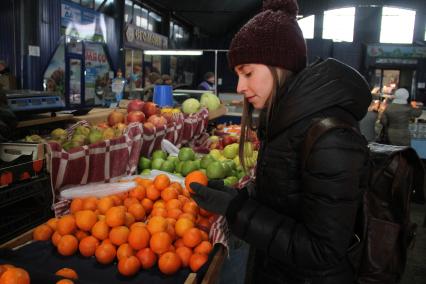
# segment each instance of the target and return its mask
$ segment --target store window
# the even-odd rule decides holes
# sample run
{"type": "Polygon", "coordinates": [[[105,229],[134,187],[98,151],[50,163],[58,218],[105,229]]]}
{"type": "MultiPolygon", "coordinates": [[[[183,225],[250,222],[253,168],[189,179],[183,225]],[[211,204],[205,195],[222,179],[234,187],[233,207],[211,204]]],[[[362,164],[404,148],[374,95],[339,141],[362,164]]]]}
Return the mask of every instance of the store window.
{"type": "Polygon", "coordinates": [[[416,11],[407,9],[396,8],[390,7],[383,7],[382,12],[382,16],[380,38],[380,43],[392,43],[411,44],[413,41],[414,26],[415,22],[416,11]]]}
{"type": "Polygon", "coordinates": [[[148,20],[148,30],[159,33],[161,32],[161,27],[162,17],[157,14],[154,12],[150,11],[149,13],[148,20]]]}
{"type": "Polygon", "coordinates": [[[125,3],[125,12],[124,19],[125,23],[131,23],[133,20],[133,2],[129,0],[126,0],[125,3]]]}
{"type": "Polygon", "coordinates": [[[324,13],[323,32],[323,39],[331,39],[336,42],[343,42],[341,41],[349,42],[353,42],[354,25],[355,17],[355,7],[350,7],[346,8],[343,8],[325,11],[324,13]]]}
{"type": "Polygon", "coordinates": [[[298,21],[299,27],[301,28],[303,35],[305,39],[313,39],[314,37],[314,31],[315,19],[315,15],[310,15],[312,16],[305,17],[299,20],[298,21]]]}

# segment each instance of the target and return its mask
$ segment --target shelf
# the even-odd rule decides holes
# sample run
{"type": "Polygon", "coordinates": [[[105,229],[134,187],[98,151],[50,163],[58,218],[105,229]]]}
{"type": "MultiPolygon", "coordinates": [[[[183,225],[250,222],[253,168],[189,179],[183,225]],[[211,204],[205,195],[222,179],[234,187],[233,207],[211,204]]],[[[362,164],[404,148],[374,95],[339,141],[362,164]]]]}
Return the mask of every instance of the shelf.
{"type": "Polygon", "coordinates": [[[18,123],[17,128],[21,128],[26,127],[39,125],[62,121],[71,120],[74,116],[71,114],[66,114],[56,113],[56,116],[52,116],[51,113],[43,113],[45,114],[40,114],[34,115],[32,119],[20,121],[18,123]]]}

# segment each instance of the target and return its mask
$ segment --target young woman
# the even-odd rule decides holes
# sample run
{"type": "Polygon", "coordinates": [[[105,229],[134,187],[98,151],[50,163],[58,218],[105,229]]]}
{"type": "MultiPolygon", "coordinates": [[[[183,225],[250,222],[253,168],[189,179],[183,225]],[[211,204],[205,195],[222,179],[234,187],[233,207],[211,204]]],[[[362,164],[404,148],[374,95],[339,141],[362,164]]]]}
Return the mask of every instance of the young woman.
{"type": "Polygon", "coordinates": [[[238,77],[237,91],[245,97],[240,146],[240,160],[243,161],[244,143],[248,138],[249,130],[254,129],[252,113],[255,108],[261,110],[260,123],[257,129],[261,144],[256,170],[255,189],[238,191],[225,187],[219,182],[210,182],[207,187],[193,182],[190,186],[195,191],[193,198],[202,208],[225,216],[232,233],[250,244],[255,253],[253,266],[249,269],[253,274],[251,280],[255,283],[299,283],[332,284],[354,283],[355,277],[346,253],[354,242],[354,225],[363,189],[363,174],[367,159],[365,141],[353,131],[342,129],[330,131],[316,142],[303,168],[301,164],[303,144],[310,126],[317,120],[333,116],[355,127],[366,112],[371,100],[370,91],[364,79],[353,69],[333,59],[318,62],[306,68],[306,48],[302,33],[296,21],[298,6],[294,0],[271,0],[264,2],[262,11],[241,28],[231,42],[228,61],[238,77]]]}

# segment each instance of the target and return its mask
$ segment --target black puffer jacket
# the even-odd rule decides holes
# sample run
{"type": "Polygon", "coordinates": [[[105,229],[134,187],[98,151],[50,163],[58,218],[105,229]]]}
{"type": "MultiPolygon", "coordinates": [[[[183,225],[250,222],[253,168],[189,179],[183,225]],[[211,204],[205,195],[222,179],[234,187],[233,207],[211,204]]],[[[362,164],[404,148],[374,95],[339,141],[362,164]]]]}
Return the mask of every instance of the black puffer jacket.
{"type": "Polygon", "coordinates": [[[364,116],[371,99],[368,86],[363,78],[353,69],[333,59],[329,59],[307,67],[292,80],[286,89],[278,98],[267,129],[263,129],[261,137],[261,146],[257,168],[255,196],[241,203],[240,208],[230,222],[232,232],[249,243],[256,251],[253,279],[255,283],[287,283],[344,284],[354,282],[354,277],[346,256],[347,250],[353,242],[353,230],[356,212],[361,199],[363,169],[366,163],[366,143],[352,131],[344,130],[335,130],[326,134],[315,144],[303,171],[300,164],[302,146],[306,133],[314,120],[323,117],[336,117],[356,126],[358,121],[364,116]]]}

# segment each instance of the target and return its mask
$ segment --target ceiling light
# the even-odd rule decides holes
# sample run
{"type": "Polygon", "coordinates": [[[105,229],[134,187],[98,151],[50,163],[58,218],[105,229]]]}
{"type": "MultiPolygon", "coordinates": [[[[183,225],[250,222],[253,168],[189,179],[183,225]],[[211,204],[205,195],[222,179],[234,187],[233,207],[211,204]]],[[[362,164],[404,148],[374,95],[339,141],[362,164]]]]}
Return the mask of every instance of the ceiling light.
{"type": "Polygon", "coordinates": [[[203,54],[203,51],[199,50],[145,50],[144,53],[146,55],[172,55],[191,56],[199,56],[203,54]]]}

